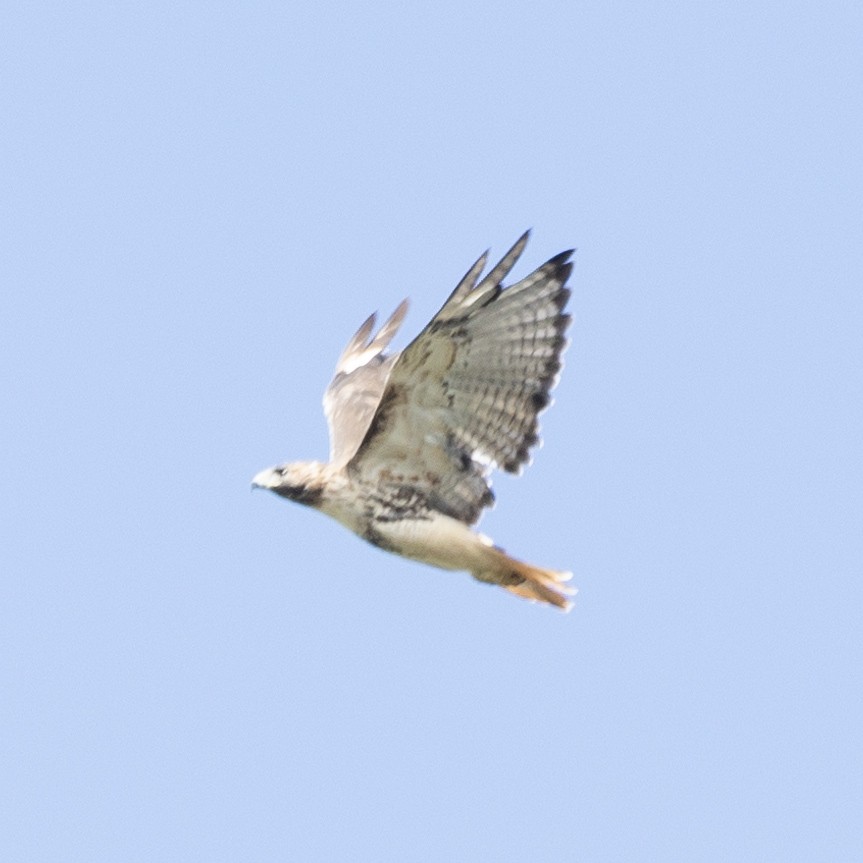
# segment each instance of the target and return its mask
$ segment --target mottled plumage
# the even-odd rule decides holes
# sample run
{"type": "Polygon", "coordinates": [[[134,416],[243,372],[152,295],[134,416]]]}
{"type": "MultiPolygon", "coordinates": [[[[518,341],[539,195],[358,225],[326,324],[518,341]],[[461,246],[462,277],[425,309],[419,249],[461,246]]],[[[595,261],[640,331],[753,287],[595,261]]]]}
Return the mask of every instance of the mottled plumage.
{"type": "Polygon", "coordinates": [[[263,471],[255,477],[254,484],[327,513],[380,548],[447,569],[464,569],[482,581],[500,584],[515,594],[569,608],[564,585],[570,574],[537,568],[513,559],[469,528],[494,501],[489,475],[496,468],[519,474],[539,439],[537,416],[548,404],[560,370],[569,316],[563,311],[570,293],[565,283],[571,273],[570,252],[558,254],[521,281],[504,289],[502,283],[527,245],[526,233],[483,279],[487,252],[473,265],[435,317],[404,351],[390,356],[384,353],[408,311],[405,300],[375,334],[376,315],[367,319],[345,348],[323,400],[330,431],[330,463],[292,463],[263,471]]]}

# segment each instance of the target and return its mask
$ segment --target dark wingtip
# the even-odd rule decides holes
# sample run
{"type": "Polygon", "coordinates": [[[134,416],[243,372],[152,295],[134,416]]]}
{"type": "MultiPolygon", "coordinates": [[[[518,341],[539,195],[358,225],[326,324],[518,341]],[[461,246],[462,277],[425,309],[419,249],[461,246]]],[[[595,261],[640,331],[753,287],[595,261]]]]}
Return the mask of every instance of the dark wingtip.
{"type": "Polygon", "coordinates": [[[551,397],[549,393],[544,390],[538,390],[531,394],[530,399],[533,409],[538,413],[545,409],[551,403],[551,397]]]}
{"type": "Polygon", "coordinates": [[[559,253],[548,260],[544,266],[554,270],[560,273],[566,273],[566,279],[572,273],[573,264],[570,260],[571,256],[575,253],[575,249],[570,249],[559,253]]]}

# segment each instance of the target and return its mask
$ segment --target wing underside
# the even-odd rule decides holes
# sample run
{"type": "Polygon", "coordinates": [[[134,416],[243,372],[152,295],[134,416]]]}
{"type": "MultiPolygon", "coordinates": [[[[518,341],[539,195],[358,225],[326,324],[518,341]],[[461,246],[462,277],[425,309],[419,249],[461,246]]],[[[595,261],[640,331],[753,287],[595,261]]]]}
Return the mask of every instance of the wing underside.
{"type": "Polygon", "coordinates": [[[539,442],[538,414],[551,402],[550,394],[560,371],[569,317],[563,310],[570,293],[565,284],[571,272],[570,251],[557,255],[521,281],[504,289],[501,284],[522,252],[527,239],[526,233],[483,280],[478,280],[487,260],[485,255],[478,260],[423,332],[398,356],[388,374],[369,428],[348,468],[388,482],[423,488],[431,507],[472,525],[493,501],[488,475],[497,467],[517,474],[530,459],[530,449],[539,442]]]}
{"type": "Polygon", "coordinates": [[[334,376],[324,395],[323,403],[330,434],[330,462],[343,466],[355,453],[366,434],[385,388],[387,380],[396,357],[384,353],[403,320],[408,308],[408,301],[403,301],[375,335],[376,314],[372,314],[363,324],[347,345],[338,362],[334,376]]]}

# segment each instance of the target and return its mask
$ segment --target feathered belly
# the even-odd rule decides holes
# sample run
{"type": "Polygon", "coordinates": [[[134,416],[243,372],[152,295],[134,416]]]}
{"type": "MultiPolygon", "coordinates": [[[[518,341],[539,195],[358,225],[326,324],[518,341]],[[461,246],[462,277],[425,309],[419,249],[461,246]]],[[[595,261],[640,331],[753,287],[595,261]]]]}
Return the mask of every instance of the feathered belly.
{"type": "Polygon", "coordinates": [[[448,570],[473,570],[481,560],[482,552],[492,544],[488,538],[473,532],[461,522],[438,513],[430,512],[423,518],[409,517],[387,521],[371,520],[361,536],[378,547],[399,555],[448,570]]]}
{"type": "Polygon", "coordinates": [[[483,562],[483,554],[492,544],[488,538],[471,531],[467,524],[431,507],[422,490],[403,484],[383,485],[345,484],[339,488],[331,487],[318,508],[375,546],[396,554],[445,569],[474,571],[483,562]]]}

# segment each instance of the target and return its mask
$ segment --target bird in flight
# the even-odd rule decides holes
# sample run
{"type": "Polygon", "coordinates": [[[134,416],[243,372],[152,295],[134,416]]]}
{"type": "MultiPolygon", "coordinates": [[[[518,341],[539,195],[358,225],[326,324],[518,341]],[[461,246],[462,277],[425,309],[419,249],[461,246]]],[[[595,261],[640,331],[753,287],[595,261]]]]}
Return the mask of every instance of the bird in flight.
{"type": "Polygon", "coordinates": [[[498,585],[518,596],[569,610],[574,590],[565,586],[572,573],[536,567],[513,558],[486,537],[470,529],[494,502],[489,476],[496,467],[517,475],[530,459],[530,449],[539,443],[538,414],[551,403],[550,392],[558,380],[570,316],[563,312],[570,294],[566,283],[572,271],[571,250],[556,255],[519,282],[504,288],[502,283],[524,250],[530,232],[524,234],[484,277],[488,252],[477,259],[437,314],[409,346],[397,354],[384,353],[408,312],[405,300],[375,333],[376,315],[372,314],[353,336],[341,356],[323,401],[330,436],[330,462],[290,462],[259,472],[252,484],[325,513],[376,547],[444,569],[466,571],[479,581],[498,585]]]}

